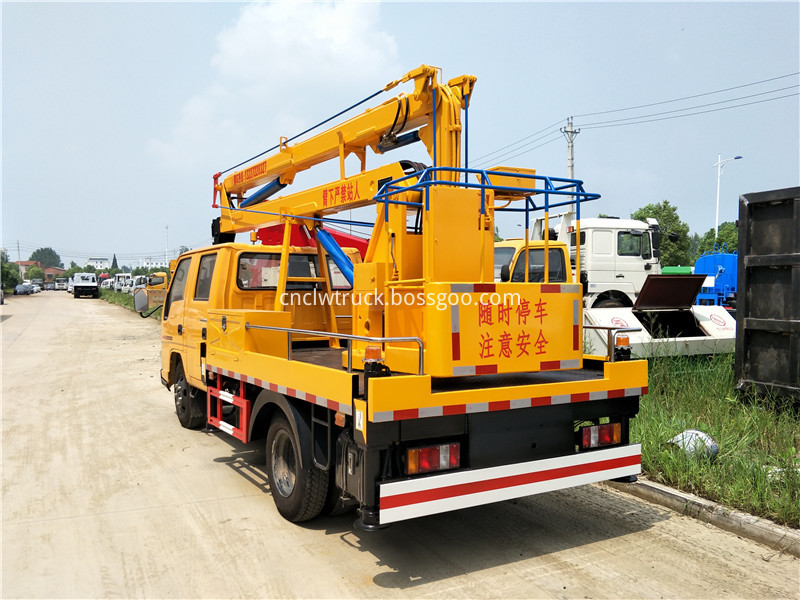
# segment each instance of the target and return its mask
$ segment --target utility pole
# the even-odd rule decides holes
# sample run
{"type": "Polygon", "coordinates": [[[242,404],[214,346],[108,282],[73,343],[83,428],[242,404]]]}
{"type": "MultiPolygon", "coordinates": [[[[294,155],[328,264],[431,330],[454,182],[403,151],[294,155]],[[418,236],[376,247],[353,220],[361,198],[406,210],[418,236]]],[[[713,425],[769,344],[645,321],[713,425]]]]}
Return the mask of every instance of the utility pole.
{"type": "Polygon", "coordinates": [[[568,146],[568,160],[567,164],[568,170],[568,178],[574,179],[574,138],[581,131],[573,128],[573,124],[572,117],[569,117],[567,121],[567,126],[561,129],[562,134],[564,134],[567,140],[568,146]]]}
{"type": "MultiPolygon", "coordinates": [[[[567,126],[561,129],[562,134],[566,137],[568,146],[568,155],[567,159],[568,175],[568,179],[574,179],[574,138],[580,131],[573,128],[572,116],[567,119],[567,126]]],[[[570,205],[570,213],[575,211],[574,205],[570,205]]]]}

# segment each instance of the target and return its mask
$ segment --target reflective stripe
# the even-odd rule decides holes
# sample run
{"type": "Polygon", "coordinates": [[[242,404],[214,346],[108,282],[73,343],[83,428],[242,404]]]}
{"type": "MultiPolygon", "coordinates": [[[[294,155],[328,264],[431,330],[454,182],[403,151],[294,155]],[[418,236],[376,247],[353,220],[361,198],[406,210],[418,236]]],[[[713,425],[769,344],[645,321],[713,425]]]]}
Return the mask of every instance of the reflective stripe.
{"type": "Polygon", "coordinates": [[[380,484],[380,522],[384,524],[421,516],[481,505],[640,473],[641,445],[630,445],[542,460],[482,469],[461,471],[403,481],[380,484]]]}

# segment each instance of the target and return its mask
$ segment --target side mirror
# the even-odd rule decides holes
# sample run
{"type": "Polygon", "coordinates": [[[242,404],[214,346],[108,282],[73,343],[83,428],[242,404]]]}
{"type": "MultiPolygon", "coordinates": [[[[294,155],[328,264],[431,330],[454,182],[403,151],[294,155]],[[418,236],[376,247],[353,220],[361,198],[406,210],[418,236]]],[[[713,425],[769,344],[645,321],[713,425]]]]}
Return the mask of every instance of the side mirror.
{"type": "Polygon", "coordinates": [[[139,289],[135,290],[134,295],[134,310],[139,313],[143,313],[148,310],[149,306],[149,300],[146,289],[139,289]]]}
{"type": "Polygon", "coordinates": [[[672,242],[677,242],[679,238],[678,234],[674,232],[670,232],[668,235],[668,239],[672,242]]]}
{"type": "Polygon", "coordinates": [[[501,271],[500,273],[502,282],[506,282],[510,281],[510,266],[509,264],[505,264],[501,266],[501,271]]]}

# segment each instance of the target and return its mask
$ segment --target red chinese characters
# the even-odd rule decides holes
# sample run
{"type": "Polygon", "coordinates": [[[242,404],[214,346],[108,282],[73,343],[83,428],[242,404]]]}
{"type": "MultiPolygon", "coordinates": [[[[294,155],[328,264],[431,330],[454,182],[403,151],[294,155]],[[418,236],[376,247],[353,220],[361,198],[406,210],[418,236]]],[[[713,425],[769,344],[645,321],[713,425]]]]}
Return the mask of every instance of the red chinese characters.
{"type": "Polygon", "coordinates": [[[507,359],[546,354],[549,341],[545,337],[542,327],[548,314],[546,300],[540,300],[534,303],[522,298],[517,306],[504,302],[496,305],[482,302],[478,302],[478,326],[480,331],[479,354],[481,360],[494,357],[507,359]],[[496,324],[506,326],[496,338],[496,331],[486,330],[496,324]],[[513,332],[512,325],[517,328],[524,327],[523,331],[513,332]]]}

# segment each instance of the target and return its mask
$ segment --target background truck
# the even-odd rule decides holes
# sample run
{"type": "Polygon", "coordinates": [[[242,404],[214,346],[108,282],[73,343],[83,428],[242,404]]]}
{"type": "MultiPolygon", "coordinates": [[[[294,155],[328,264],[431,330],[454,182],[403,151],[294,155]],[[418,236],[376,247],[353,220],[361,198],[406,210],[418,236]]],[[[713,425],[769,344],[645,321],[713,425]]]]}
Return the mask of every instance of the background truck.
{"type": "MultiPolygon", "coordinates": [[[[281,515],[294,523],[358,506],[357,527],[370,530],[401,520],[615,478],[632,479],[640,472],[641,446],[630,441],[630,423],[647,388],[647,361],[614,360],[626,356],[613,350],[590,365],[583,352],[582,286],[573,278],[566,245],[545,240],[539,245],[524,243],[515,249],[514,281],[494,281],[494,214],[511,209],[527,221],[538,212],[600,198],[584,190],[581,181],[536,175],[533,169],[505,168],[478,171],[461,167],[462,111],[466,111],[476,78],[464,75],[442,83],[439,69],[423,65],[384,87],[385,92],[408,81],[414,88],[292,146],[285,140],[265,158],[214,180],[214,205],[221,213],[211,226],[215,245],[185,253],[177,261],[162,311],[161,383],[173,390],[177,416],[184,427],[213,426],[245,443],[266,438],[266,469],[274,502],[281,515]],[[341,247],[329,229],[338,213],[366,207],[375,212],[364,258],[356,248],[341,247]],[[340,179],[271,199],[305,170],[338,158],[340,179]],[[402,160],[367,170],[367,151],[382,153],[422,140],[433,166],[402,160]],[[280,245],[234,243],[234,235],[277,225],[284,229],[280,245]],[[349,154],[359,158],[360,170],[349,174],[345,170],[349,154]]],[[[137,311],[148,308],[146,289],[133,295],[137,311]]],[[[606,330],[612,349],[619,327],[606,330]]]]}
{"type": "Polygon", "coordinates": [[[75,273],[72,278],[73,282],[73,286],[72,291],[75,298],[78,298],[82,296],[91,296],[95,298],[99,298],[99,287],[96,275],[93,273],[75,273]]]}
{"type": "MultiPolygon", "coordinates": [[[[585,287],[584,303],[587,308],[618,307],[623,306],[632,307],[648,276],[661,274],[660,257],[661,230],[655,218],[643,221],[610,217],[581,219],[579,239],[576,231],[574,210],[554,216],[561,219],[555,228],[549,230],[549,235],[569,246],[573,268],[576,262],[576,248],[580,246],[580,278],[585,287]]],[[[544,239],[543,218],[538,218],[533,225],[532,240],[544,239]]]]}

